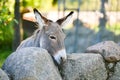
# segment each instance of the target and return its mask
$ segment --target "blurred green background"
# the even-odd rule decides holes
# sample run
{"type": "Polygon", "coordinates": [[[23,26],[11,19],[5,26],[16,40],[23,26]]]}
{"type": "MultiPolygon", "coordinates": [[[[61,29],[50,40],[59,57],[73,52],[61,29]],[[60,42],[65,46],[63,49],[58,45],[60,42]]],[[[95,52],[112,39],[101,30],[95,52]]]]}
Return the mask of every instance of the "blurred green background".
{"type": "MultiPolygon", "coordinates": [[[[14,12],[15,8],[14,10],[15,1],[18,1],[16,0],[0,0],[0,67],[1,67],[6,58],[9,54],[13,52],[12,48],[14,33],[14,23],[18,24],[18,22],[15,18],[14,20],[14,12]]],[[[19,5],[20,3],[19,9],[20,7],[20,12],[22,15],[23,10],[26,8],[36,8],[40,10],[42,12],[57,11],[58,9],[58,0],[20,0],[19,3],[20,1],[19,5]]],[[[100,6],[96,6],[96,5],[100,5],[100,0],[79,0],[81,1],[80,4],[80,10],[83,11],[95,11],[100,9],[100,6]]],[[[119,12],[120,10],[120,4],[117,3],[120,3],[120,0],[106,0],[110,3],[109,8],[105,9],[108,11],[119,12]],[[116,7],[117,5],[117,9],[116,7]]],[[[120,33],[120,23],[115,23],[117,24],[113,24],[112,27],[108,27],[111,25],[107,25],[106,28],[111,31],[115,33],[117,35],[119,35],[120,33]],[[116,26],[118,27],[113,27],[116,26]],[[113,29],[115,28],[116,30],[113,29]]],[[[76,1],[78,0],[66,0],[67,2],[67,6],[70,8],[77,7],[78,2],[76,1]]],[[[97,31],[98,29],[98,27],[94,27],[94,30],[97,31]]],[[[60,6],[62,6],[61,4],[60,6]]],[[[95,24],[94,26],[96,26],[95,24]]]]}
{"type": "MultiPolygon", "coordinates": [[[[0,67],[1,67],[4,61],[9,54],[12,53],[12,46],[14,34],[14,23],[17,23],[18,25],[18,21],[15,19],[14,18],[14,11],[15,1],[18,1],[16,0],[0,0],[0,67]]],[[[19,3],[20,4],[19,9],[20,7],[20,11],[21,13],[23,9],[27,7],[36,8],[37,8],[43,11],[44,13],[44,11],[55,10],[57,7],[57,0],[45,0],[47,1],[43,0],[20,0],[19,3]]]]}

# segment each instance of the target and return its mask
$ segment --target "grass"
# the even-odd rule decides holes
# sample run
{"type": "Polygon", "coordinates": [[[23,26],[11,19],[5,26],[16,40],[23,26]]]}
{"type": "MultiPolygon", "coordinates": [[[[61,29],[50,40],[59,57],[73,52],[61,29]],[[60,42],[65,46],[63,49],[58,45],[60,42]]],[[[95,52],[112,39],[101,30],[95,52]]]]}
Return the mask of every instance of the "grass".
{"type": "MultiPolygon", "coordinates": [[[[120,35],[120,23],[115,23],[117,24],[111,24],[113,25],[106,24],[106,28],[107,30],[112,32],[116,35],[120,35]]],[[[99,30],[99,29],[98,25],[91,25],[91,27],[88,27],[93,30],[97,33],[99,30]]],[[[70,30],[69,29],[73,28],[73,25],[69,24],[71,25],[69,25],[63,28],[66,30],[70,30]]]]}
{"type": "Polygon", "coordinates": [[[106,25],[106,28],[111,31],[115,33],[116,35],[120,35],[120,23],[115,23],[117,24],[114,24],[110,26],[111,25],[106,25]]]}
{"type": "Polygon", "coordinates": [[[10,54],[11,52],[12,54],[12,50],[10,49],[0,49],[0,66],[1,68],[5,60],[10,54]]]}
{"type": "MultiPolygon", "coordinates": [[[[106,24],[106,29],[112,32],[116,35],[120,35],[120,23],[117,23],[112,25],[106,24]]],[[[91,28],[93,30],[97,33],[99,30],[99,28],[96,24],[95,27],[91,28]]]]}

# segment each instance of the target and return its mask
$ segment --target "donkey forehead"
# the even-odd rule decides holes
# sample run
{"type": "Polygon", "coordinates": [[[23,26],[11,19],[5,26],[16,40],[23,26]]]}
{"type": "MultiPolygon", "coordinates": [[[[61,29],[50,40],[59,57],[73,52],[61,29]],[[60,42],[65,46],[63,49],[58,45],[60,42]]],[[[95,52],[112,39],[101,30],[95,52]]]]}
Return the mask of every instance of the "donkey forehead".
{"type": "Polygon", "coordinates": [[[62,36],[65,36],[64,31],[63,33],[62,27],[58,24],[54,22],[50,22],[52,23],[48,23],[50,24],[46,26],[48,28],[46,32],[49,34],[52,34],[57,35],[58,34],[62,36]]]}
{"type": "Polygon", "coordinates": [[[51,22],[47,25],[49,29],[54,29],[59,31],[60,30],[61,32],[62,29],[59,24],[58,24],[55,22],[51,22]]]}

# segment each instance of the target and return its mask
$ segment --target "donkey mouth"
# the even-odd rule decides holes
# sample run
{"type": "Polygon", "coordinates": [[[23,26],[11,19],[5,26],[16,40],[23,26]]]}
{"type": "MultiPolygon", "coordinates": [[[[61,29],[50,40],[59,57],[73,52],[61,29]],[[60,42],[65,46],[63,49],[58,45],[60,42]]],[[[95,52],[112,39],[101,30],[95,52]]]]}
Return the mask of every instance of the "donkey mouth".
{"type": "Polygon", "coordinates": [[[54,58],[58,65],[59,63],[59,65],[65,62],[67,58],[66,54],[66,50],[65,49],[61,49],[63,50],[60,50],[53,56],[54,58]]]}

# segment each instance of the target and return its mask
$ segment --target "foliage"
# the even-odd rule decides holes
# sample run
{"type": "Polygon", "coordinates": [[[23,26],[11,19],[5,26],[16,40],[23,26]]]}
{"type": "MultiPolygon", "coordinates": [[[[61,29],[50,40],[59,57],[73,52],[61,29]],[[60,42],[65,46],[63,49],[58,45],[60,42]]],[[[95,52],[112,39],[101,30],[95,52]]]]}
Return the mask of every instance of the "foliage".
{"type": "Polygon", "coordinates": [[[8,56],[8,54],[9,56],[11,52],[12,54],[12,50],[11,49],[7,49],[7,50],[3,48],[1,49],[0,50],[0,66],[1,68],[5,60],[8,56]]]}
{"type": "Polygon", "coordinates": [[[7,5],[7,0],[2,0],[1,2],[0,0],[0,5],[3,7],[0,7],[0,47],[5,47],[6,44],[7,48],[9,45],[10,47],[12,43],[13,33],[13,25],[14,19],[13,21],[13,16],[9,10],[9,7],[7,5]]]}
{"type": "Polygon", "coordinates": [[[56,5],[58,0],[53,0],[52,4],[55,5],[56,5]]]}
{"type": "Polygon", "coordinates": [[[29,6],[33,8],[38,8],[44,11],[46,11],[50,10],[50,9],[52,6],[52,4],[57,3],[52,0],[22,0],[22,6],[24,7],[28,7],[29,6]]]}

